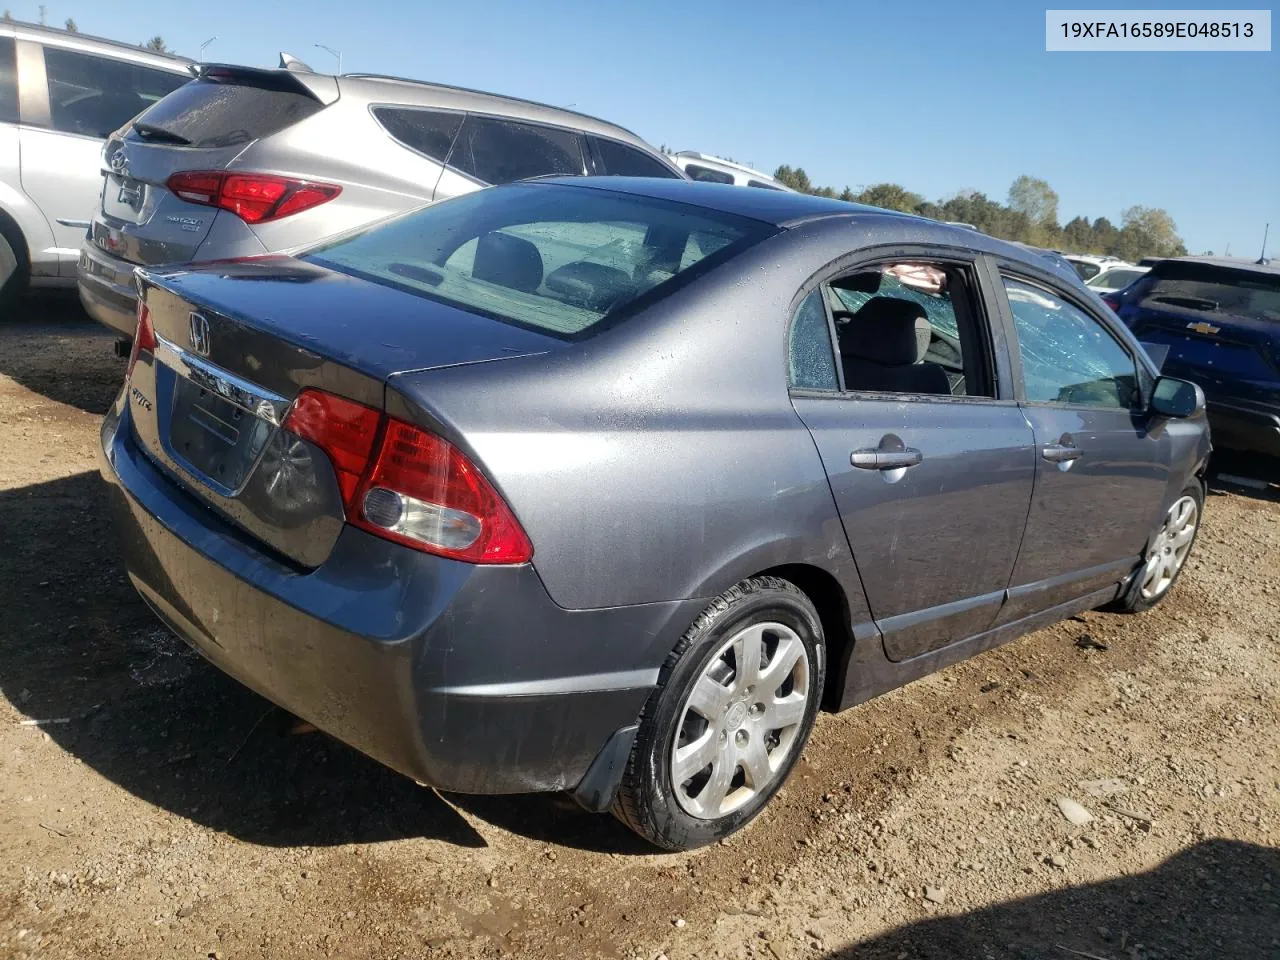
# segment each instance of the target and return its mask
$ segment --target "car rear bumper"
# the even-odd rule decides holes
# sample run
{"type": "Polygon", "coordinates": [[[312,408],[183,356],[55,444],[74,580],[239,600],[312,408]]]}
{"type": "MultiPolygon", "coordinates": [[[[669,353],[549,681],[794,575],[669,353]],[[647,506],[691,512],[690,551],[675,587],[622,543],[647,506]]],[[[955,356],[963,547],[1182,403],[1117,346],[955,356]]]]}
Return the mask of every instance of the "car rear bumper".
{"type": "Polygon", "coordinates": [[[277,561],[158,472],[133,441],[127,413],[118,401],[103,423],[101,462],[130,578],[141,595],[165,622],[219,668],[284,708],[409,777],[442,789],[475,794],[570,790],[581,783],[599,754],[617,774],[618,731],[634,724],[657,679],[659,666],[702,601],[689,601],[575,612],[554,605],[531,566],[476,566],[418,553],[347,526],[326,563],[310,573],[277,561]]]}
{"type": "Polygon", "coordinates": [[[87,240],[81,248],[77,271],[77,284],[81,301],[89,315],[122,336],[132,338],[135,332],[137,292],[134,280],[134,264],[109,255],[87,240]]]}
{"type": "Polygon", "coordinates": [[[1215,447],[1266,454],[1280,457],[1280,410],[1235,399],[1225,400],[1209,398],[1206,407],[1215,447]]]}

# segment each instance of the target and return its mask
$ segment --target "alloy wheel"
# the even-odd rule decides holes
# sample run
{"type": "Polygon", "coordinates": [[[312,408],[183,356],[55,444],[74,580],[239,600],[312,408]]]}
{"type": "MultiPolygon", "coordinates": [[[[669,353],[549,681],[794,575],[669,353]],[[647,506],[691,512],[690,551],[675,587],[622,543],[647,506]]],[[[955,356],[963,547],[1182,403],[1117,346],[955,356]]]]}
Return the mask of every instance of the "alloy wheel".
{"type": "Polygon", "coordinates": [[[1188,556],[1197,529],[1199,510],[1196,500],[1190,496],[1183,496],[1171,506],[1161,528],[1150,548],[1142,574],[1141,596],[1145,600],[1153,600],[1161,596],[1169,589],[1188,556]]]}
{"type": "Polygon", "coordinates": [[[687,814],[700,819],[716,819],[739,808],[767,789],[783,768],[801,733],[810,694],[810,664],[805,644],[794,630],[780,623],[767,622],[747,626],[728,639],[707,662],[683,703],[672,744],[670,765],[676,801],[687,814]]]}

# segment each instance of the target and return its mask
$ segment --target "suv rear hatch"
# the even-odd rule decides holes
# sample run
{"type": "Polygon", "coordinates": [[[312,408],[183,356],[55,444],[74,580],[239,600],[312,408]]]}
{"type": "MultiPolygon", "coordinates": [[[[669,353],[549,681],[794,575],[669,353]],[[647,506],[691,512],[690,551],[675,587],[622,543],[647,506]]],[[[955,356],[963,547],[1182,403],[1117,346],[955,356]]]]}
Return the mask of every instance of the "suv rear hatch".
{"type": "Polygon", "coordinates": [[[1271,402],[1277,402],[1273,392],[1280,388],[1280,273],[1193,261],[1165,260],[1125,292],[1117,305],[1119,314],[1142,342],[1168,346],[1163,372],[1197,381],[1211,395],[1247,397],[1271,393],[1271,402]]]}
{"type": "Polygon", "coordinates": [[[271,257],[177,270],[140,272],[139,332],[126,386],[134,441],[173,482],[293,564],[312,569],[325,561],[343,527],[353,479],[337,468],[330,452],[283,426],[299,395],[308,388],[383,412],[387,379],[396,373],[535,354],[564,347],[563,341],[288,258],[271,257]]]}
{"type": "Polygon", "coordinates": [[[188,171],[223,171],[253,142],[283,131],[338,99],[337,82],[330,76],[279,71],[206,64],[193,80],[164,97],[107,140],[103,152],[104,184],[99,213],[91,225],[92,242],[113,256],[135,264],[161,264],[192,260],[219,216],[234,216],[206,203],[194,203],[174,193],[168,185],[173,175],[188,171]]]}

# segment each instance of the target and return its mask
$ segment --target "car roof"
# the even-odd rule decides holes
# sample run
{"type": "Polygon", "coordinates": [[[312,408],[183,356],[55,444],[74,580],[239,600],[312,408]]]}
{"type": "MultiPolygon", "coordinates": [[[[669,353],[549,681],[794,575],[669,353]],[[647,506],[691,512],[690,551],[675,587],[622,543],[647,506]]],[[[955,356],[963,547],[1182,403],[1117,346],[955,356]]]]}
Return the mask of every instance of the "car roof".
{"type": "Polygon", "coordinates": [[[1249,272],[1255,272],[1273,276],[1280,275],[1280,263],[1273,258],[1262,260],[1256,260],[1244,257],[1209,256],[1190,256],[1170,258],[1161,261],[1161,265],[1165,263],[1199,263],[1249,272]]]}
{"type": "Polygon", "coordinates": [[[349,73],[336,77],[344,94],[355,94],[376,103],[382,102],[416,106],[428,106],[454,110],[499,115],[578,130],[627,142],[656,154],[656,150],[638,135],[624,127],[590,115],[521,98],[440,83],[376,74],[349,73]]]}
{"type": "Polygon", "coordinates": [[[606,190],[688,204],[785,228],[820,219],[867,217],[898,220],[917,224],[931,234],[930,241],[989,253],[1065,275],[1078,282],[1075,272],[1031,248],[995,238],[976,230],[914,215],[872,206],[794,192],[748,189],[732,185],[673,179],[618,177],[545,177],[521,182],[606,190]]]}
{"type": "Polygon", "coordinates": [[[12,36],[18,39],[27,39],[42,43],[48,42],[63,46],[70,46],[90,51],[96,51],[118,57],[128,55],[128,59],[174,70],[184,70],[195,62],[188,58],[173,54],[150,50],[142,46],[28,22],[15,20],[0,22],[0,36],[12,36]]]}

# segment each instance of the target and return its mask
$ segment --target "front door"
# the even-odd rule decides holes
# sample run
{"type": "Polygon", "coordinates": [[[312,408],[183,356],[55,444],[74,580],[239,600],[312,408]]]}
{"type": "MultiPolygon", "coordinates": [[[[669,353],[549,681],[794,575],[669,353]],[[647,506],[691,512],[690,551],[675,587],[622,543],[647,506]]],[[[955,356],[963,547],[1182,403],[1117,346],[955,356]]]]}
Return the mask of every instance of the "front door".
{"type": "Polygon", "coordinates": [[[797,332],[807,315],[831,307],[830,317],[813,318],[812,329],[835,328],[841,377],[838,391],[793,390],[793,404],[814,438],[824,464],[871,610],[891,660],[906,660],[989,629],[999,612],[1023,535],[1035,470],[1032,432],[1013,398],[1000,395],[993,366],[994,350],[972,263],[940,259],[880,264],[835,279],[802,302],[793,331],[793,383],[797,332]]]}
{"type": "Polygon", "coordinates": [[[1169,473],[1171,450],[1168,434],[1154,426],[1144,409],[1137,359],[1102,319],[1058,289],[1006,273],[1002,278],[1016,339],[1024,392],[1023,411],[1033,428],[1036,444],[1036,484],[1023,545],[1012,577],[1009,601],[999,618],[1005,623],[1116,583],[1134,569],[1157,522],[1169,473]]]}

